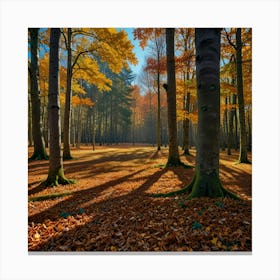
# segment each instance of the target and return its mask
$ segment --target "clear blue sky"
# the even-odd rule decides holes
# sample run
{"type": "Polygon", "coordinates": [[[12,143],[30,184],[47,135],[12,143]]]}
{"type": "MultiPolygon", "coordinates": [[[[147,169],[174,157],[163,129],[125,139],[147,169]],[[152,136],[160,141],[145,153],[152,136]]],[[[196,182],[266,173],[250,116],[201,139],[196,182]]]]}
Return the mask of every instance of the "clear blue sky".
{"type": "Polygon", "coordinates": [[[141,69],[145,62],[145,56],[147,55],[147,51],[142,49],[139,44],[139,40],[134,40],[134,37],[133,32],[134,28],[120,28],[123,29],[127,32],[129,38],[134,46],[134,53],[135,53],[138,60],[138,64],[136,65],[130,65],[131,69],[134,73],[135,75],[139,75],[141,71],[141,69]]]}

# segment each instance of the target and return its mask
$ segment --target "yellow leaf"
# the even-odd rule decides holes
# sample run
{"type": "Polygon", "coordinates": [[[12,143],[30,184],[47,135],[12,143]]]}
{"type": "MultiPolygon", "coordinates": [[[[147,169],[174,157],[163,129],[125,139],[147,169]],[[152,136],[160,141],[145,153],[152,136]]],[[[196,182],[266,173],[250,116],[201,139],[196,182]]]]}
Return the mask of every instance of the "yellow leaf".
{"type": "Polygon", "coordinates": [[[212,239],[211,242],[212,244],[216,246],[218,241],[218,237],[217,239],[216,237],[212,239]]]}
{"type": "Polygon", "coordinates": [[[34,236],[35,239],[40,239],[40,235],[37,231],[36,234],[34,236]]]}
{"type": "Polygon", "coordinates": [[[111,251],[117,251],[117,248],[114,246],[112,246],[110,247],[111,251]]]}

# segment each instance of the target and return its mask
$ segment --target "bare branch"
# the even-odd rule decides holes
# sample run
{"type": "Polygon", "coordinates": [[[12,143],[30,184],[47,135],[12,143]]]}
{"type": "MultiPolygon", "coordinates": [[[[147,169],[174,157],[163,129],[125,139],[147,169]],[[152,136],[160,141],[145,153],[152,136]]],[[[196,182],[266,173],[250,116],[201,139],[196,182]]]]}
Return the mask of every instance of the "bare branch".
{"type": "Polygon", "coordinates": [[[227,31],[225,30],[227,29],[224,29],[227,37],[227,39],[230,45],[231,45],[236,51],[237,47],[232,41],[227,31]]]}

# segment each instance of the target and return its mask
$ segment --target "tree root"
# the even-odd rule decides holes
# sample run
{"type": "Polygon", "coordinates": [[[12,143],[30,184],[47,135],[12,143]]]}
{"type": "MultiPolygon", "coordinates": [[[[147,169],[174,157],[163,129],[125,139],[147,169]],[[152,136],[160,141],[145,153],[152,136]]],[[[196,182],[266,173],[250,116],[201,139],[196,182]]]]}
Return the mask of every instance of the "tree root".
{"type": "Polygon", "coordinates": [[[52,187],[56,186],[61,185],[73,184],[77,182],[76,181],[71,179],[68,179],[63,176],[59,175],[54,175],[56,176],[48,176],[48,177],[45,181],[41,183],[42,186],[47,187],[52,187]]]}
{"type": "MultiPolygon", "coordinates": [[[[185,200],[189,200],[196,197],[200,197],[197,195],[192,193],[193,187],[196,181],[197,175],[195,174],[190,184],[182,189],[175,191],[167,193],[165,193],[153,194],[152,197],[171,197],[184,194],[188,194],[185,198],[185,200]]],[[[228,197],[237,200],[243,200],[235,194],[230,191],[226,189],[222,186],[221,182],[219,182],[219,189],[220,187],[219,193],[216,197],[223,197],[221,198],[228,197]]]]}
{"type": "Polygon", "coordinates": [[[43,153],[35,152],[37,153],[33,153],[33,154],[28,160],[32,161],[37,160],[48,160],[49,158],[49,156],[45,153],[41,152],[43,153]]]}

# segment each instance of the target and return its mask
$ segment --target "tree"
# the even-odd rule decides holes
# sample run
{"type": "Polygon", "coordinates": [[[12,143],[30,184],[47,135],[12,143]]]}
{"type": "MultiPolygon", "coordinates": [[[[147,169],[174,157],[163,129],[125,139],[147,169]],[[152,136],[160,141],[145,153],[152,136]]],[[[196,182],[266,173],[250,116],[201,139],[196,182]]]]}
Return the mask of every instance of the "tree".
{"type": "Polygon", "coordinates": [[[237,28],[235,33],[236,39],[236,44],[233,43],[228,33],[227,34],[227,38],[230,45],[235,49],[236,53],[236,70],[237,86],[238,108],[239,117],[240,135],[240,149],[238,162],[241,163],[250,163],[249,159],[248,161],[247,150],[246,127],[245,120],[244,97],[243,88],[243,84],[242,61],[242,50],[243,44],[241,36],[241,28],[237,28]]]}
{"type": "Polygon", "coordinates": [[[167,93],[168,115],[168,121],[169,143],[169,154],[167,164],[169,166],[176,166],[181,164],[179,156],[178,148],[177,131],[176,106],[176,85],[175,70],[174,47],[174,35],[175,31],[174,28],[166,28],[166,48],[167,64],[166,62],[167,70],[167,85],[165,85],[167,93]]]}
{"type": "Polygon", "coordinates": [[[136,38],[140,40],[140,45],[143,49],[146,45],[148,40],[152,41],[153,45],[152,49],[155,51],[156,63],[156,71],[157,79],[156,77],[157,85],[157,100],[158,104],[157,117],[157,150],[161,150],[161,107],[160,84],[160,76],[162,72],[161,66],[162,64],[162,58],[164,49],[162,33],[164,31],[160,28],[138,28],[134,30],[134,38],[136,38]]]}
{"type": "Polygon", "coordinates": [[[197,28],[195,32],[196,60],[197,91],[198,97],[198,137],[195,174],[192,182],[189,186],[191,192],[188,197],[189,198],[206,196],[211,197],[223,197],[226,195],[237,198],[236,196],[222,187],[219,176],[219,153],[220,107],[220,82],[219,78],[220,64],[220,42],[221,40],[220,29],[212,28],[207,29],[201,28],[197,28]]]}
{"type": "Polygon", "coordinates": [[[244,105],[243,84],[242,63],[242,45],[241,32],[241,28],[237,28],[236,35],[236,60],[237,82],[237,90],[238,102],[239,106],[238,108],[239,112],[240,134],[240,144],[239,163],[250,163],[247,156],[247,142],[246,135],[245,114],[244,105]]]}
{"type": "Polygon", "coordinates": [[[34,159],[38,160],[45,159],[49,159],[45,149],[45,145],[42,132],[41,109],[40,95],[39,82],[39,68],[38,57],[39,53],[38,44],[38,34],[39,28],[29,28],[30,38],[30,42],[31,56],[29,72],[30,76],[30,87],[32,110],[32,133],[34,146],[34,150],[33,154],[30,159],[34,159]]]}
{"type": "Polygon", "coordinates": [[[190,117],[190,98],[191,94],[189,88],[191,74],[194,74],[193,69],[194,71],[194,29],[188,28],[178,28],[176,34],[177,32],[177,36],[176,44],[177,50],[181,52],[180,56],[176,57],[176,69],[180,70],[183,76],[183,86],[182,99],[181,97],[182,103],[182,109],[177,111],[183,111],[183,120],[182,118],[183,126],[183,145],[184,155],[190,155],[189,148],[189,142],[190,134],[189,136],[190,122],[191,122],[190,117]]]}
{"type": "Polygon", "coordinates": [[[45,182],[43,182],[43,185],[48,186],[56,186],[60,184],[69,184],[74,182],[66,178],[64,174],[62,157],[61,148],[61,139],[60,116],[59,86],[59,50],[60,28],[52,28],[50,37],[49,74],[49,83],[48,106],[48,114],[50,134],[50,150],[49,167],[48,176],[45,182]]]}
{"type": "Polygon", "coordinates": [[[67,28],[67,36],[63,33],[65,43],[67,51],[67,80],[66,97],[64,123],[64,147],[63,156],[66,160],[72,158],[70,151],[70,128],[71,106],[72,90],[71,86],[73,75],[81,75],[89,84],[95,84],[102,91],[109,91],[112,82],[100,71],[98,64],[98,60],[102,62],[106,62],[111,70],[115,73],[119,73],[123,67],[128,68],[128,61],[134,64],[138,61],[132,51],[133,47],[129,40],[125,31],[118,31],[114,28],[83,28],[77,29],[67,28]]]}
{"type": "Polygon", "coordinates": [[[197,143],[197,148],[195,174],[191,183],[186,187],[178,191],[172,192],[164,195],[160,194],[155,196],[169,196],[182,193],[191,193],[186,197],[189,199],[196,197],[220,197],[229,196],[233,198],[237,198],[237,196],[222,187],[219,176],[219,141],[220,119],[220,82],[219,78],[220,62],[220,29],[214,28],[197,28],[195,32],[196,64],[197,93],[198,97],[198,120],[197,143]]]}

